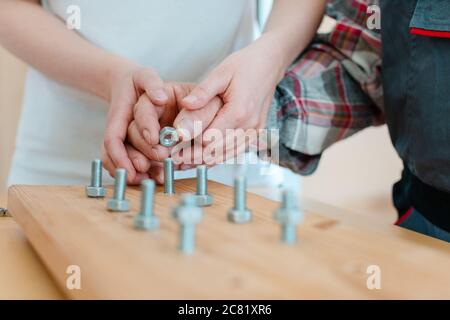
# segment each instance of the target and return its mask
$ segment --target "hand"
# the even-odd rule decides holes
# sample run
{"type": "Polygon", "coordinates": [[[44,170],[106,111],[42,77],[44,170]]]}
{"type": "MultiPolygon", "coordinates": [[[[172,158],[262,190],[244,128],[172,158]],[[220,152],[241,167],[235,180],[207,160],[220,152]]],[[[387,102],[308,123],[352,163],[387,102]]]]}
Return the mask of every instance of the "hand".
{"type": "MultiPolygon", "coordinates": [[[[219,110],[222,106],[222,102],[220,98],[216,97],[203,108],[199,110],[188,111],[180,108],[180,101],[191,92],[195,85],[184,83],[169,83],[165,85],[165,92],[169,95],[165,105],[155,106],[145,93],[141,95],[133,110],[133,119],[128,128],[127,139],[127,147],[128,155],[135,167],[135,169],[141,179],[146,175],[154,179],[158,183],[163,183],[163,170],[162,161],[171,154],[178,168],[183,169],[191,168],[194,164],[198,164],[202,163],[203,159],[197,157],[202,155],[202,148],[201,144],[195,144],[191,146],[191,140],[203,132],[195,132],[193,127],[187,129],[186,131],[180,132],[181,136],[185,140],[175,147],[172,154],[171,149],[159,145],[159,131],[163,126],[176,126],[177,123],[182,123],[187,118],[194,121],[198,121],[202,127],[207,127],[213,120],[219,110]],[[150,131],[152,136],[157,136],[158,138],[149,142],[145,138],[144,131],[150,131]]],[[[134,183],[139,183],[139,180],[135,180],[134,183]]]]}
{"type": "MultiPolygon", "coordinates": [[[[187,110],[200,110],[217,95],[222,98],[224,105],[208,128],[220,129],[224,138],[226,129],[256,129],[265,127],[267,114],[277,85],[284,74],[285,64],[278,51],[275,39],[269,36],[262,37],[249,46],[233,54],[226,59],[216,68],[186,97],[182,100],[181,105],[187,110]]],[[[186,123],[178,123],[178,129],[185,129],[186,123]]]]}
{"type": "MultiPolygon", "coordinates": [[[[104,167],[114,177],[116,168],[125,168],[128,173],[127,183],[136,183],[137,177],[137,172],[129,157],[125,143],[128,127],[133,118],[133,108],[138,101],[138,99],[144,92],[154,105],[160,106],[165,104],[168,99],[168,95],[165,89],[164,84],[154,70],[134,65],[130,65],[122,67],[118,67],[111,84],[110,109],[108,115],[107,122],[102,149],[102,155],[104,167]]],[[[159,132],[158,123],[156,123],[150,132],[144,132],[145,139],[151,143],[157,141],[159,135],[155,134],[159,132]]]]}

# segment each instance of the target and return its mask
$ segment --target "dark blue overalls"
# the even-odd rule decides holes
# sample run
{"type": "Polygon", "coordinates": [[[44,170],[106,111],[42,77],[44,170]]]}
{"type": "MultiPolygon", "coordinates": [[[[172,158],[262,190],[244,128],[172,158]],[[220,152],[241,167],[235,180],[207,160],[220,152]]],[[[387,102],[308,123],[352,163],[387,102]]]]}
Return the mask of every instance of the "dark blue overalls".
{"type": "Polygon", "coordinates": [[[404,163],[405,168],[401,180],[393,187],[394,202],[400,213],[404,214],[402,225],[408,228],[446,240],[450,242],[450,0],[381,0],[381,10],[383,54],[383,80],[387,121],[393,143],[404,163]]]}

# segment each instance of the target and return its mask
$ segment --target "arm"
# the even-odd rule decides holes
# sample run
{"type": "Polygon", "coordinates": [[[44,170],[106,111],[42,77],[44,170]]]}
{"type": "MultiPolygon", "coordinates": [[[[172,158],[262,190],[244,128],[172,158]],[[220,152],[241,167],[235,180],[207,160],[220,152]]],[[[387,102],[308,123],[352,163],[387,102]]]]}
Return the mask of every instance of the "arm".
{"type": "Polygon", "coordinates": [[[131,65],[131,62],[111,54],[91,44],[76,33],[66,28],[62,21],[42,8],[37,0],[0,0],[0,43],[18,57],[47,75],[61,82],[108,100],[110,96],[110,85],[113,71],[115,67],[131,65]]]}
{"type": "MultiPolygon", "coordinates": [[[[167,99],[162,80],[152,69],[139,66],[131,61],[103,50],[90,43],[75,32],[68,29],[63,22],[43,9],[38,0],[0,0],[0,44],[30,65],[58,81],[102,98],[109,103],[110,107],[104,145],[102,149],[105,167],[114,175],[114,168],[119,167],[127,168],[129,183],[134,180],[136,172],[127,154],[124,144],[127,129],[132,117],[132,109],[142,92],[146,93],[155,105],[164,104],[167,99]]],[[[159,123],[152,123],[150,129],[152,134],[147,134],[146,140],[154,142],[157,137],[155,133],[159,131],[159,123]]]]}
{"type": "Polygon", "coordinates": [[[384,124],[382,79],[381,74],[381,39],[379,34],[367,29],[365,22],[366,7],[354,2],[337,2],[326,12],[336,17],[336,25],[329,33],[317,35],[320,39],[309,46],[287,71],[285,76],[278,85],[268,116],[267,127],[279,130],[279,143],[276,147],[280,164],[304,175],[313,173],[319,162],[322,153],[330,146],[370,126],[384,124]]]}
{"type": "MultiPolygon", "coordinates": [[[[225,104],[209,127],[222,130],[238,128],[245,129],[264,127],[267,113],[277,84],[282,78],[288,65],[304,50],[314,36],[323,17],[326,0],[279,0],[274,2],[274,6],[266,28],[261,37],[249,46],[231,55],[209,74],[206,79],[197,86],[190,95],[183,100],[182,105],[189,110],[194,110],[202,108],[215,96],[221,96],[225,104]]],[[[184,127],[178,128],[182,131],[184,127]]]]}

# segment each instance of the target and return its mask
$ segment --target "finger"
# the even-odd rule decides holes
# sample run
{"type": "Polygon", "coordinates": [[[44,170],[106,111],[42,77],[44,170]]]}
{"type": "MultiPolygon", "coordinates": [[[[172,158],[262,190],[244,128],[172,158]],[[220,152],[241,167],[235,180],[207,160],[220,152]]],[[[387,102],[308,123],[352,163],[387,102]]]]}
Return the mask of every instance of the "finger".
{"type": "Polygon", "coordinates": [[[223,163],[230,159],[235,158],[248,149],[253,148],[258,139],[256,131],[252,130],[245,130],[239,129],[231,132],[227,132],[226,136],[218,139],[214,141],[210,144],[205,147],[205,152],[203,153],[204,161],[209,164],[216,164],[223,163]]]}
{"type": "Polygon", "coordinates": [[[140,95],[140,97],[134,108],[134,120],[136,124],[138,131],[148,144],[153,145],[157,145],[159,141],[159,133],[160,129],[158,112],[157,112],[155,107],[146,94],[140,95]]]}
{"type": "MultiPolygon", "coordinates": [[[[105,138],[104,145],[104,149],[109,150],[108,154],[113,164],[114,168],[122,168],[126,169],[127,173],[127,182],[133,181],[136,175],[136,171],[131,161],[128,157],[126,149],[122,140],[115,137],[110,138],[105,138]]],[[[116,174],[110,172],[113,177],[116,174]]]]}
{"type": "MultiPolygon", "coordinates": [[[[124,145],[124,141],[127,133],[128,125],[130,123],[132,116],[132,105],[125,101],[115,100],[111,105],[111,109],[108,115],[107,125],[105,131],[103,145],[102,147],[105,153],[112,162],[112,166],[115,168],[126,168],[128,175],[128,182],[135,178],[134,177],[136,173],[132,164],[128,156],[124,145]]],[[[110,172],[113,177],[115,175],[110,172]]]]}
{"type": "Polygon", "coordinates": [[[166,147],[159,144],[158,145],[152,146],[154,156],[154,160],[158,161],[162,161],[170,156],[170,149],[167,147],[166,147]]]}
{"type": "Polygon", "coordinates": [[[158,184],[164,184],[164,172],[163,163],[159,162],[152,161],[151,167],[149,172],[149,176],[158,184]]]}
{"type": "Polygon", "coordinates": [[[231,77],[230,73],[220,69],[221,68],[217,68],[211,72],[205,80],[204,80],[193,89],[189,95],[182,99],[181,106],[189,110],[193,110],[202,108],[216,96],[220,96],[225,92],[229,85],[231,81],[231,77]]]}
{"type": "Polygon", "coordinates": [[[132,162],[138,174],[139,173],[147,173],[149,170],[151,165],[151,161],[144,155],[140,152],[130,145],[127,144],[126,147],[128,155],[132,162]]]}
{"type": "Polygon", "coordinates": [[[144,68],[134,73],[133,74],[133,82],[135,83],[137,90],[142,89],[141,92],[145,91],[153,103],[157,105],[161,105],[166,103],[168,99],[168,94],[165,89],[164,83],[162,80],[154,70],[150,68],[144,68]]]}
{"type": "Polygon", "coordinates": [[[135,179],[130,182],[129,184],[132,185],[139,185],[141,184],[143,180],[149,179],[150,177],[149,173],[137,173],[135,179]]]}
{"type": "Polygon", "coordinates": [[[127,142],[140,152],[146,157],[151,160],[159,160],[157,155],[154,150],[152,145],[148,144],[140,134],[135,121],[133,121],[128,128],[127,142]]]}
{"type": "Polygon", "coordinates": [[[109,156],[104,148],[104,146],[102,146],[102,162],[103,166],[108,173],[109,173],[111,177],[114,177],[115,169],[116,169],[113,162],[109,156]]]}
{"type": "Polygon", "coordinates": [[[194,110],[182,109],[176,118],[174,122],[174,126],[179,132],[181,137],[183,141],[194,139],[200,135],[201,135],[204,130],[209,127],[212,122],[219,111],[223,104],[222,100],[218,97],[214,97],[206,106],[198,110],[194,110]]]}

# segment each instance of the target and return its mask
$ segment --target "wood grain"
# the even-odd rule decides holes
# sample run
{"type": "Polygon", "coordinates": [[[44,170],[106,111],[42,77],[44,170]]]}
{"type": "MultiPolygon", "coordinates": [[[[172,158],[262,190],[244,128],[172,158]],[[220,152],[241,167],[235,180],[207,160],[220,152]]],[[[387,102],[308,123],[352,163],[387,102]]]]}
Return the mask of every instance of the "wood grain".
{"type": "Polygon", "coordinates": [[[38,257],[18,225],[9,217],[0,217],[0,251],[2,256],[0,266],[0,300],[7,299],[60,299],[62,296],[46,269],[40,262],[38,257]]]}
{"type": "MultiPolygon", "coordinates": [[[[378,223],[308,201],[301,202],[306,213],[304,223],[298,227],[300,242],[294,246],[287,246],[279,242],[279,226],[272,220],[272,213],[278,203],[249,193],[248,203],[254,214],[254,222],[239,226],[226,222],[226,212],[232,202],[232,188],[210,181],[209,188],[215,199],[214,205],[205,210],[205,216],[197,231],[197,250],[193,256],[184,256],[176,250],[178,226],[169,213],[178,202],[178,196],[170,197],[163,195],[160,188],[156,195],[155,211],[161,220],[161,228],[153,232],[136,231],[132,226],[132,217],[138,211],[140,191],[128,187],[127,196],[132,201],[132,211],[128,214],[114,214],[106,211],[106,200],[86,199],[83,187],[16,186],[10,187],[8,203],[10,212],[23,229],[59,286],[69,298],[138,299],[323,299],[427,298],[450,299],[450,248],[449,244],[392,226],[378,223]],[[79,265],[82,272],[82,290],[68,290],[65,285],[67,276],[66,269],[69,265],[79,265]],[[368,265],[378,265],[382,271],[382,290],[369,290],[366,285],[368,265]]],[[[195,181],[185,180],[176,182],[177,194],[195,191],[195,181]]]]}

